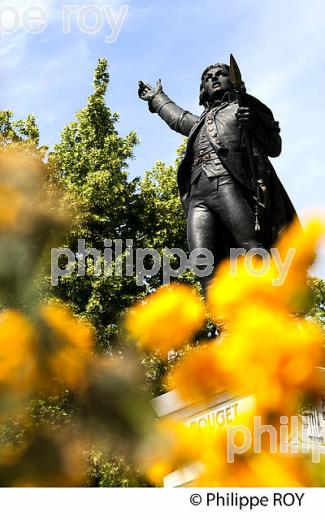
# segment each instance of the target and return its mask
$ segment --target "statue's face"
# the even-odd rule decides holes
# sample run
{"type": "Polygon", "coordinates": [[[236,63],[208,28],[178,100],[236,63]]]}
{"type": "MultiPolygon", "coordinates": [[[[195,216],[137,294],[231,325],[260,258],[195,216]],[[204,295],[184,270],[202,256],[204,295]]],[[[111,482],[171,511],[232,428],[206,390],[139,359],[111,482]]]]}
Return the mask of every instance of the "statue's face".
{"type": "Polygon", "coordinates": [[[207,72],[204,78],[204,85],[207,96],[208,101],[214,101],[218,99],[221,99],[225,92],[232,89],[232,84],[230,80],[229,73],[225,70],[218,67],[214,67],[207,72]]]}

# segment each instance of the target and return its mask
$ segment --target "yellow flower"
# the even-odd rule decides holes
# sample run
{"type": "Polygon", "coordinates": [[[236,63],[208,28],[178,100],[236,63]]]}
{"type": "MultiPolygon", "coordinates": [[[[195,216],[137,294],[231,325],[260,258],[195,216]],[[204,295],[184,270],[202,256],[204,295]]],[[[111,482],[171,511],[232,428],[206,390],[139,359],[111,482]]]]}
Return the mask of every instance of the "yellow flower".
{"type": "Polygon", "coordinates": [[[237,310],[241,309],[248,303],[253,303],[274,308],[276,310],[280,308],[288,312],[295,312],[304,308],[308,295],[307,284],[307,270],[315,256],[315,249],[324,231],[324,225],[319,221],[313,220],[306,227],[303,232],[298,223],[293,224],[289,231],[285,233],[276,246],[277,253],[283,262],[287,257],[289,264],[288,271],[282,275],[279,271],[278,265],[273,256],[268,267],[266,263],[263,269],[263,261],[256,256],[252,269],[246,258],[239,257],[236,264],[226,260],[219,268],[208,292],[208,307],[213,319],[217,322],[225,320],[232,323],[235,319],[237,310]]]}
{"type": "Polygon", "coordinates": [[[221,469],[219,463],[212,457],[208,460],[205,469],[204,475],[192,484],[193,486],[206,487],[299,487],[312,485],[311,475],[304,460],[301,455],[296,455],[272,454],[265,452],[261,452],[263,453],[239,458],[232,464],[224,464],[221,469]]]}
{"type": "Polygon", "coordinates": [[[304,310],[306,302],[309,296],[309,292],[307,286],[307,274],[308,268],[312,265],[315,260],[317,247],[321,238],[324,234],[324,223],[317,219],[313,219],[308,222],[303,230],[295,223],[281,238],[277,244],[277,248],[282,259],[290,247],[294,252],[291,264],[282,287],[282,294],[286,296],[290,306],[293,311],[298,310],[304,310]]]}
{"type": "Polygon", "coordinates": [[[162,460],[157,459],[148,467],[146,471],[146,475],[150,482],[158,486],[161,486],[165,477],[172,472],[176,468],[166,459],[160,459],[162,460]]]}
{"type": "Polygon", "coordinates": [[[204,311],[204,306],[200,299],[191,288],[185,285],[171,284],[173,285],[160,287],[155,293],[139,303],[130,311],[126,321],[126,327],[135,340],[143,347],[153,351],[159,350],[162,355],[166,355],[170,350],[178,348],[182,346],[191,339],[194,333],[203,325],[205,316],[204,311]]]}
{"type": "Polygon", "coordinates": [[[289,248],[293,248],[295,251],[289,273],[293,273],[296,275],[304,275],[315,259],[315,252],[319,242],[325,231],[324,223],[316,218],[314,218],[307,222],[303,230],[296,221],[286,233],[282,235],[276,246],[282,258],[286,254],[289,248]]]}
{"type": "Polygon", "coordinates": [[[286,412],[294,405],[304,392],[319,392],[321,383],[315,369],[321,360],[324,338],[321,329],[317,325],[302,319],[295,319],[280,311],[276,313],[271,309],[260,307],[251,303],[238,312],[236,322],[232,324],[229,334],[221,346],[219,353],[221,366],[228,375],[229,384],[232,391],[239,392],[243,395],[253,393],[260,409],[266,411],[272,410],[277,413],[286,412]]]}
{"type": "Polygon", "coordinates": [[[19,213],[23,203],[23,199],[22,195],[15,187],[11,186],[6,183],[0,182],[0,209],[1,207],[0,216],[0,231],[10,229],[15,226],[18,218],[19,213]]]}
{"type": "Polygon", "coordinates": [[[39,154],[30,152],[22,143],[17,143],[0,150],[0,232],[14,233],[11,238],[22,240],[28,237],[37,242],[38,248],[49,239],[48,229],[52,229],[52,233],[57,229],[64,229],[66,225],[65,215],[59,205],[54,205],[53,200],[60,195],[57,187],[48,183],[49,173],[39,154]]]}
{"type": "Polygon", "coordinates": [[[247,270],[244,258],[239,258],[236,271],[232,271],[230,262],[226,261],[220,266],[210,287],[208,293],[208,308],[213,319],[217,322],[221,321],[233,322],[236,318],[236,312],[249,303],[255,303],[261,305],[266,305],[277,307],[282,304],[280,291],[278,287],[273,285],[272,281],[278,277],[275,267],[273,263],[270,264],[270,269],[263,274],[256,274],[247,270]]]}
{"type": "Polygon", "coordinates": [[[50,328],[48,334],[52,335],[52,352],[48,354],[47,363],[48,367],[53,378],[63,382],[71,389],[78,389],[83,388],[87,383],[87,374],[92,357],[93,341],[93,333],[92,328],[88,322],[75,318],[69,310],[61,305],[55,303],[51,303],[44,306],[41,310],[41,315],[50,328]]]}
{"type": "Polygon", "coordinates": [[[32,325],[19,311],[8,310],[0,313],[0,385],[10,386],[19,391],[27,391],[31,389],[35,381],[37,373],[35,354],[35,333],[32,325]]]}
{"type": "Polygon", "coordinates": [[[142,454],[142,462],[143,470],[149,479],[156,485],[161,485],[164,477],[170,473],[190,464],[197,462],[200,458],[203,447],[200,441],[203,435],[176,420],[170,419],[164,419],[157,424],[154,436],[152,442],[147,445],[145,450],[142,454]]]}
{"type": "Polygon", "coordinates": [[[176,388],[182,397],[190,402],[208,399],[220,392],[228,389],[229,383],[229,379],[228,375],[222,368],[219,358],[218,342],[213,341],[201,346],[196,350],[191,351],[182,359],[177,364],[173,370],[168,376],[168,383],[171,388],[176,388]]]}

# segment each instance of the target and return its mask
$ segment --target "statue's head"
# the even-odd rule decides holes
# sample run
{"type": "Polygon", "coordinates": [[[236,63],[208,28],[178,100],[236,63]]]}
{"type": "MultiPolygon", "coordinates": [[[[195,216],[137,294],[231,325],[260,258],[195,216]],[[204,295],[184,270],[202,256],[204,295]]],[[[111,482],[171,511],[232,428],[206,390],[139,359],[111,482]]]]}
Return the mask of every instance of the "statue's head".
{"type": "Polygon", "coordinates": [[[201,77],[200,94],[199,101],[200,105],[204,105],[206,107],[211,103],[217,100],[222,98],[225,92],[233,90],[233,86],[230,79],[229,74],[229,66],[226,64],[218,63],[213,65],[208,66],[203,72],[201,77]]]}

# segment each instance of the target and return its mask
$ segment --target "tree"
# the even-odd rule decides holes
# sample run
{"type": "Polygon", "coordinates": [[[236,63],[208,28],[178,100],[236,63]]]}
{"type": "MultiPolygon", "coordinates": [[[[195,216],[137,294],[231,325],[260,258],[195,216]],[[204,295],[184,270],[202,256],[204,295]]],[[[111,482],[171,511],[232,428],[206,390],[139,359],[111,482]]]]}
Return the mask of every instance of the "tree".
{"type": "Polygon", "coordinates": [[[36,155],[43,159],[45,159],[48,148],[47,146],[39,146],[39,130],[37,125],[35,116],[31,114],[28,115],[26,119],[13,120],[13,112],[9,110],[2,110],[0,113],[0,149],[8,149],[8,147],[14,150],[26,152],[32,155],[36,155]]]}
{"type": "MultiPolygon", "coordinates": [[[[108,65],[106,59],[100,59],[96,68],[94,78],[94,90],[88,100],[87,105],[76,114],[76,119],[65,127],[59,144],[55,146],[54,151],[50,156],[50,163],[53,174],[63,187],[64,195],[62,205],[68,205],[72,210],[71,231],[66,238],[66,245],[73,251],[77,251],[78,239],[85,239],[87,248],[95,248],[100,251],[104,251],[104,239],[114,240],[121,239],[125,250],[125,239],[134,238],[136,243],[139,233],[139,224],[142,205],[138,187],[138,179],[128,180],[127,161],[133,157],[133,149],[138,141],[135,132],[130,132],[125,138],[119,135],[115,126],[118,119],[118,113],[112,113],[105,103],[105,96],[109,82],[108,65]]],[[[90,318],[96,326],[100,341],[106,348],[118,331],[118,324],[123,312],[144,289],[136,285],[135,277],[102,276],[97,278],[93,277],[94,261],[88,257],[85,276],[81,278],[74,274],[62,279],[55,293],[73,306],[75,311],[90,318]]]]}
{"type": "Polygon", "coordinates": [[[145,230],[147,247],[152,247],[159,250],[163,247],[178,247],[187,252],[186,233],[186,220],[179,196],[177,184],[177,163],[183,152],[184,144],[177,151],[178,158],[173,166],[157,161],[152,170],[145,172],[144,178],[141,182],[141,191],[144,201],[143,221],[146,222],[145,230]]]}

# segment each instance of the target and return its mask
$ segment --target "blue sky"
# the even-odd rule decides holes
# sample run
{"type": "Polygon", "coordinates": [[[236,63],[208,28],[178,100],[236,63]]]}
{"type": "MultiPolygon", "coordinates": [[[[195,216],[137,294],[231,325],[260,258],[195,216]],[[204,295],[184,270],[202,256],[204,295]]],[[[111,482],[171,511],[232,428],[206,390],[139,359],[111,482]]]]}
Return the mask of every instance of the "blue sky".
{"type": "MultiPolygon", "coordinates": [[[[259,0],[167,0],[163,1],[143,0],[58,1],[54,0],[0,0],[0,29],[10,29],[15,24],[17,30],[2,34],[0,44],[1,108],[12,109],[17,117],[24,117],[30,112],[35,114],[40,128],[42,144],[52,145],[57,142],[63,127],[85,103],[90,92],[93,70],[99,57],[106,57],[110,62],[111,80],[107,100],[110,107],[120,113],[119,131],[123,134],[136,129],[141,141],[135,151],[135,160],[130,163],[130,175],[141,175],[159,159],[169,163],[175,159],[175,151],[182,139],[154,115],[149,113],[145,103],[137,98],[137,81],[141,79],[153,83],[161,77],[164,89],[177,103],[195,113],[201,112],[198,102],[198,90],[200,74],[207,64],[229,60],[230,51],[234,54],[240,66],[248,91],[270,106],[282,129],[283,151],[280,157],[272,161],[302,218],[324,207],[325,180],[324,171],[324,151],[325,23],[325,5],[323,0],[274,0],[270,3],[259,0]],[[65,4],[75,4],[80,11],[87,6],[96,6],[97,17],[102,16],[103,28],[94,34],[83,33],[75,15],[70,16],[70,33],[63,33],[63,8],[65,4]],[[32,6],[41,7],[46,15],[47,27],[39,34],[27,33],[22,21],[27,9],[32,6]],[[115,42],[105,44],[105,37],[112,34],[112,26],[104,13],[104,6],[112,9],[116,21],[126,16],[115,42]],[[16,7],[19,22],[14,20],[8,6],[16,7]]],[[[315,272],[325,278],[325,247],[322,247],[315,272]]],[[[91,26],[96,22],[90,8],[84,22],[91,26]]]]}

